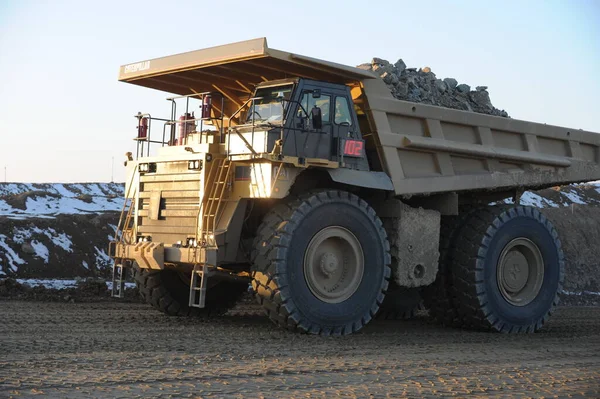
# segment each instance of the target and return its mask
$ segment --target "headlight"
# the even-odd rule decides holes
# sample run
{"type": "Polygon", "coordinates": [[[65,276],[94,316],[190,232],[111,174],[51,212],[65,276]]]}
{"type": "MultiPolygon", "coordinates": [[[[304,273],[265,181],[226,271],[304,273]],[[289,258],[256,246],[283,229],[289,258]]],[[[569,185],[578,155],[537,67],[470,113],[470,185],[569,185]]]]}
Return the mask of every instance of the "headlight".
{"type": "Polygon", "coordinates": [[[151,164],[146,163],[142,163],[140,164],[139,165],[139,169],[140,173],[145,173],[152,172],[152,173],[156,172],[157,168],[156,163],[149,163],[151,164]]]}
{"type": "Polygon", "coordinates": [[[202,167],[202,161],[200,160],[192,160],[188,161],[188,169],[191,170],[200,170],[202,167]]]}

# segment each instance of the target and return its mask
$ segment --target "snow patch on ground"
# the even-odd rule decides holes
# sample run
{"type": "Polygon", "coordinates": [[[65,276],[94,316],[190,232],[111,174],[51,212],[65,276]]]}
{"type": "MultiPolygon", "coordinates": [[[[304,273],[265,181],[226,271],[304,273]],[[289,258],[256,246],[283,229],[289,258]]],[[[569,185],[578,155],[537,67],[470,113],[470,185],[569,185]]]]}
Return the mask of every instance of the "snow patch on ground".
{"type": "MultiPolygon", "coordinates": [[[[521,197],[520,204],[526,206],[531,206],[539,208],[556,208],[560,206],[549,199],[543,197],[533,192],[525,192],[521,197]]],[[[512,198],[504,199],[504,203],[509,204],[513,204],[512,198]]]]}
{"type": "Polygon", "coordinates": [[[22,183],[0,183],[0,196],[15,195],[31,191],[44,191],[62,196],[73,197],[83,194],[89,195],[108,196],[124,196],[124,185],[120,183],[76,183],[72,184],[66,183],[44,183],[40,184],[22,183]]]}
{"type": "Polygon", "coordinates": [[[49,260],[49,251],[47,247],[42,243],[35,240],[31,241],[31,245],[35,251],[35,256],[36,256],[44,260],[45,263],[47,264],[49,260]]]}
{"type": "Polygon", "coordinates": [[[32,287],[42,286],[46,288],[53,289],[61,289],[72,288],[76,286],[78,280],[66,280],[54,279],[50,280],[42,279],[17,279],[18,283],[32,287]]]}
{"type": "Polygon", "coordinates": [[[53,235],[53,236],[49,238],[52,240],[55,245],[60,247],[64,249],[65,251],[73,253],[72,246],[72,244],[71,237],[64,233],[58,233],[53,229],[48,229],[52,231],[53,235]]]}
{"type": "Polygon", "coordinates": [[[37,190],[32,184],[18,183],[6,183],[1,185],[0,186],[0,196],[15,194],[19,194],[24,192],[37,190]]]}
{"type": "Polygon", "coordinates": [[[585,205],[586,203],[579,195],[577,192],[571,192],[561,191],[560,194],[568,198],[572,203],[577,204],[585,205]]]}
{"type": "Polygon", "coordinates": [[[95,248],[96,256],[96,264],[99,265],[104,265],[109,264],[111,263],[111,259],[109,255],[102,249],[102,250],[96,247],[93,248],[95,248]]]}
{"type": "Polygon", "coordinates": [[[15,252],[12,249],[5,241],[7,237],[4,235],[0,234],[0,248],[4,249],[5,254],[7,258],[8,265],[13,272],[17,272],[18,268],[17,265],[21,265],[25,264],[25,261],[19,257],[19,255],[15,252]]]}
{"type": "MultiPolygon", "coordinates": [[[[136,288],[136,284],[134,283],[126,282],[125,284],[125,288],[127,289],[131,289],[136,288]]],[[[112,281],[107,281],[106,283],[108,290],[112,290],[112,281]]]]}
{"type": "Polygon", "coordinates": [[[30,229],[26,229],[18,228],[14,229],[13,234],[13,241],[18,244],[22,244],[27,240],[31,239],[31,238],[34,233],[37,234],[43,234],[44,232],[40,229],[37,227],[31,227],[30,229]]]}
{"type": "MultiPolygon", "coordinates": [[[[32,287],[42,286],[49,289],[59,289],[75,288],[79,282],[78,280],[70,279],[65,280],[59,279],[16,279],[18,283],[32,287]]],[[[130,283],[126,282],[125,287],[129,289],[136,287],[135,283],[130,283]]],[[[112,282],[107,280],[106,284],[108,289],[111,290],[112,288],[112,282]]]]}
{"type": "Polygon", "coordinates": [[[563,290],[562,292],[561,290],[561,294],[572,296],[591,295],[593,295],[600,296],[600,292],[588,291],[585,290],[581,292],[577,292],[567,291],[563,290]]]}
{"type": "Polygon", "coordinates": [[[63,249],[68,252],[72,252],[72,244],[71,237],[64,233],[57,233],[53,228],[49,228],[45,230],[43,230],[35,226],[28,229],[18,228],[13,231],[13,242],[18,244],[22,244],[26,241],[30,240],[34,234],[42,234],[44,235],[53,242],[53,244],[63,249]]]}
{"type": "MultiPolygon", "coordinates": [[[[109,211],[120,211],[121,209],[123,200],[119,198],[93,197],[90,203],[78,198],[62,197],[57,199],[52,197],[37,197],[35,198],[27,198],[26,203],[26,210],[16,210],[11,208],[12,212],[15,212],[28,215],[49,214],[53,215],[62,214],[74,214],[93,213],[109,211]]],[[[0,213],[5,210],[0,209],[0,213]]]]}

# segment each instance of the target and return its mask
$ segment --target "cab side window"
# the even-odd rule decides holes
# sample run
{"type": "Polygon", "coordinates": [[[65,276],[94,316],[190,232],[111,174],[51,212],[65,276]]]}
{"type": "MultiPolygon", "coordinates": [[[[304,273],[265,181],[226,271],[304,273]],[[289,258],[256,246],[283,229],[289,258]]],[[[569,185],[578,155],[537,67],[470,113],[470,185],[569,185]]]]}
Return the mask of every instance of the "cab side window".
{"type": "Polygon", "coordinates": [[[335,116],[334,120],[335,124],[345,124],[351,126],[352,124],[352,120],[349,106],[348,101],[346,97],[336,97],[335,102],[335,116]]]}
{"type": "MultiPolygon", "coordinates": [[[[330,109],[331,96],[323,94],[318,98],[313,98],[311,92],[305,92],[302,97],[301,103],[304,108],[310,115],[311,110],[315,105],[321,109],[323,123],[331,122],[330,109]]],[[[298,116],[306,116],[301,109],[298,109],[298,116]]]]}

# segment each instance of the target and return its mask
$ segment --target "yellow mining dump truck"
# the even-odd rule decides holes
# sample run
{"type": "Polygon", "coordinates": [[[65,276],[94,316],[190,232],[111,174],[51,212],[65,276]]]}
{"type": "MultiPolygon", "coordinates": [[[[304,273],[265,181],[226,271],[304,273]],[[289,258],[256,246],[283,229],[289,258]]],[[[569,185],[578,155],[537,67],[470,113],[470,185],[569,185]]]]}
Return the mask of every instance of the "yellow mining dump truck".
{"type": "Polygon", "coordinates": [[[381,79],[364,70],[269,48],[265,39],[257,39],[121,66],[118,80],[174,94],[169,118],[137,114],[137,157],[128,152],[125,207],[110,253],[115,260],[113,295],[123,295],[123,269],[133,267],[139,288],[146,301],[166,314],[197,316],[223,313],[251,286],[254,295],[272,321],[284,328],[325,335],[342,335],[357,331],[382,312],[405,315],[423,299],[433,317],[446,324],[508,332],[533,332],[542,327],[560,298],[564,257],[555,227],[536,209],[518,205],[522,190],[600,179],[600,134],[395,100],[381,79]],[[512,197],[515,205],[491,206],[487,205],[512,197]]]}

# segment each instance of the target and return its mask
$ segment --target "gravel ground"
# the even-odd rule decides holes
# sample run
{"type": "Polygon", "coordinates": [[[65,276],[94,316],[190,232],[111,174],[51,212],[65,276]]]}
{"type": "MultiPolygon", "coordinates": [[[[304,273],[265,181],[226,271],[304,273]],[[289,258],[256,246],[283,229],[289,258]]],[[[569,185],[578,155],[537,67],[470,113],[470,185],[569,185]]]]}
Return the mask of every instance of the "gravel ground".
{"type": "Polygon", "coordinates": [[[419,397],[426,396],[463,397],[467,396],[600,397],[600,307],[559,308],[549,324],[540,333],[529,335],[507,335],[449,329],[432,324],[422,315],[411,321],[375,321],[353,336],[330,338],[294,334],[277,329],[250,304],[243,304],[225,316],[207,321],[163,316],[144,304],[109,301],[90,303],[63,303],[0,301],[0,397],[270,397],[419,397]]]}

